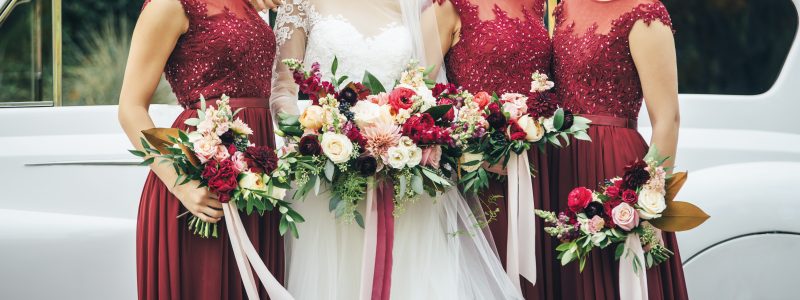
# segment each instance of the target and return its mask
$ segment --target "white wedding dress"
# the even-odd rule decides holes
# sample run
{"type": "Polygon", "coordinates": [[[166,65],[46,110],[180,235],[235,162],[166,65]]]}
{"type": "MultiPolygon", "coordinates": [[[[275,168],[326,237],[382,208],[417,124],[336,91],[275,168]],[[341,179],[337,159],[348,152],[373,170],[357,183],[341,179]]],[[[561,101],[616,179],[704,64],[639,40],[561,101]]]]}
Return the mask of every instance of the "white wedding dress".
{"type": "MultiPolygon", "coordinates": [[[[412,58],[425,61],[419,46],[419,24],[409,23],[407,9],[413,7],[422,10],[427,0],[285,0],[278,13],[275,26],[278,49],[275,79],[270,103],[273,113],[281,112],[298,114],[297,101],[298,90],[289,71],[279,61],[288,58],[302,59],[308,68],[314,62],[319,62],[325,79],[331,79],[330,68],[335,55],[338,59],[337,75],[360,81],[366,69],[373,74],[388,88],[392,86],[405,66],[412,58]]],[[[454,189],[435,198],[423,196],[413,204],[407,204],[404,212],[395,219],[391,299],[522,299],[505,273],[490,241],[486,238],[466,200],[454,189]]],[[[356,224],[346,224],[337,219],[328,209],[331,188],[322,186],[318,194],[311,193],[304,201],[295,202],[293,206],[307,221],[298,225],[300,239],[286,238],[286,287],[295,298],[303,300],[342,299],[359,299],[364,241],[364,230],[356,224]]],[[[364,203],[358,208],[364,214],[364,203]]]]}

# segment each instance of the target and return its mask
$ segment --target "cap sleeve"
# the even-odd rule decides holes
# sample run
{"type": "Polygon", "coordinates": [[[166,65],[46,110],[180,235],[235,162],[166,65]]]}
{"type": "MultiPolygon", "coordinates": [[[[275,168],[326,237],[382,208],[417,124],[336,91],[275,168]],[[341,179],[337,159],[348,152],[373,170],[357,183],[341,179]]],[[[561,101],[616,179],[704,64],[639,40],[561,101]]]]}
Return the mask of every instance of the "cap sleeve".
{"type": "Polygon", "coordinates": [[[660,1],[656,0],[652,2],[648,1],[640,4],[631,11],[620,17],[616,22],[613,27],[622,33],[629,34],[634,24],[641,20],[648,25],[652,24],[654,21],[658,21],[672,29],[672,22],[666,7],[660,1]]]}
{"type": "MultiPolygon", "coordinates": [[[[173,0],[178,1],[182,5],[183,9],[190,21],[199,17],[202,17],[206,15],[207,8],[206,3],[200,0],[173,0]]],[[[145,0],[142,6],[142,11],[146,8],[148,4],[152,2],[152,0],[145,0]]]]}

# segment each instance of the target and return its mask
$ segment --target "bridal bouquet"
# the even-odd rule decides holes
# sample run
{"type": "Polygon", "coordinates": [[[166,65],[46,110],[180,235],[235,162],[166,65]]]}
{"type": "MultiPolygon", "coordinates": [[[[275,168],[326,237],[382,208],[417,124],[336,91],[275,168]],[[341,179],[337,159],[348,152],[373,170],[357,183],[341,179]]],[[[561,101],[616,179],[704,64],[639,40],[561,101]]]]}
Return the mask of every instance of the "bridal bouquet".
{"type": "MultiPolygon", "coordinates": [[[[290,186],[288,182],[273,174],[277,168],[278,158],[273,148],[251,144],[247,137],[253,133],[250,127],[238,118],[234,119],[237,112],[231,111],[228,97],[223,95],[216,103],[217,107],[207,106],[204,97],[200,99],[201,104],[197,118],[192,118],[185,121],[186,125],[195,126],[196,130],[187,132],[172,128],[156,128],[143,131],[144,137],[140,140],[145,151],[131,150],[132,154],[144,158],[142,165],[150,165],[160,158],[162,163],[171,163],[178,176],[174,185],[186,184],[192,181],[200,181],[200,187],[207,187],[219,197],[221,203],[235,203],[238,209],[250,214],[256,210],[261,216],[266,211],[278,210],[282,215],[279,228],[282,235],[289,229],[296,237],[298,233],[295,223],[305,221],[283,198],[290,186]]],[[[206,238],[218,236],[217,224],[207,223],[192,215],[189,219],[188,226],[194,233],[206,238]]]]}
{"type": "Polygon", "coordinates": [[[453,145],[450,129],[445,123],[452,114],[452,105],[439,105],[424,78],[428,71],[412,64],[404,71],[395,87],[387,91],[376,77],[366,71],[362,82],[349,82],[347,76],[337,77],[338,59],[334,59],[331,70],[333,77],[331,82],[322,80],[319,64],[315,62],[307,72],[299,60],[290,59],[282,61],[290,68],[301,92],[310,96],[312,104],[303,110],[300,116],[280,115],[279,132],[288,139],[289,145],[279,163],[279,169],[289,172],[298,189],[293,198],[302,198],[314,188],[318,192],[320,180],[333,187],[329,209],[346,221],[354,220],[363,227],[363,217],[356,209],[357,204],[364,199],[369,179],[389,180],[393,184],[396,208],[424,193],[432,195],[443,191],[451,185],[440,168],[442,147],[453,145]]]}
{"type": "MultiPolygon", "coordinates": [[[[593,248],[597,247],[602,249],[614,245],[617,259],[631,255],[627,241],[631,235],[637,235],[636,241],[642,245],[633,245],[644,249],[644,258],[647,268],[666,261],[673,253],[661,243],[658,229],[671,232],[689,230],[702,224],[709,216],[699,208],[687,202],[674,201],[674,198],[688,177],[685,172],[668,175],[662,165],[666,159],[660,158],[655,147],[651,147],[644,159],[635,161],[626,167],[624,175],[605,181],[598,190],[591,190],[580,186],[568,194],[568,211],[557,213],[539,210],[535,213],[551,226],[545,228],[545,232],[562,242],[556,249],[563,266],[578,259],[582,271],[587,257],[593,248]]],[[[643,269],[642,262],[638,259],[632,259],[634,272],[643,269]]]]}
{"type": "Polygon", "coordinates": [[[555,84],[545,75],[535,71],[532,75],[531,90],[526,95],[515,93],[506,93],[499,96],[483,92],[472,95],[466,92],[460,91],[453,93],[448,89],[440,97],[447,99],[462,99],[461,110],[457,118],[454,131],[458,134],[463,154],[460,161],[460,182],[464,187],[465,192],[475,193],[488,187],[489,179],[487,171],[481,167],[485,163],[489,165],[507,165],[511,154],[524,155],[530,148],[537,147],[543,151],[547,142],[561,148],[563,142],[569,145],[569,135],[581,140],[591,141],[586,131],[590,125],[590,120],[573,114],[569,111],[559,107],[552,101],[550,90],[555,84]]]}

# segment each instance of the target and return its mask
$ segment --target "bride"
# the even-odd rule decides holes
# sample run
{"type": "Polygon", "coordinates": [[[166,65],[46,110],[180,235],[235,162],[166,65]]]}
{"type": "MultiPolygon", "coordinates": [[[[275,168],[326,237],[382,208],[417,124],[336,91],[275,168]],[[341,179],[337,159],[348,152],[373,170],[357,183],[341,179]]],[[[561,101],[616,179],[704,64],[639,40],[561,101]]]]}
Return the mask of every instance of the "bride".
{"type": "MultiPolygon", "coordinates": [[[[319,62],[325,78],[330,79],[329,69],[335,57],[339,58],[337,75],[360,79],[367,69],[389,88],[412,58],[424,65],[442,65],[441,45],[434,37],[438,37],[430,0],[286,0],[278,9],[275,30],[278,50],[276,70],[270,103],[273,114],[281,113],[298,114],[298,89],[289,70],[280,61],[291,57],[309,64],[319,62]]],[[[483,233],[473,211],[456,189],[437,197],[422,196],[396,217],[390,293],[392,299],[522,299],[506,275],[492,245],[483,233]]],[[[358,299],[361,295],[361,275],[365,230],[355,224],[342,223],[327,209],[331,193],[324,188],[293,205],[307,220],[299,225],[300,239],[286,239],[286,286],[296,299],[358,299]]],[[[436,80],[443,81],[445,71],[438,71],[436,80]]]]}

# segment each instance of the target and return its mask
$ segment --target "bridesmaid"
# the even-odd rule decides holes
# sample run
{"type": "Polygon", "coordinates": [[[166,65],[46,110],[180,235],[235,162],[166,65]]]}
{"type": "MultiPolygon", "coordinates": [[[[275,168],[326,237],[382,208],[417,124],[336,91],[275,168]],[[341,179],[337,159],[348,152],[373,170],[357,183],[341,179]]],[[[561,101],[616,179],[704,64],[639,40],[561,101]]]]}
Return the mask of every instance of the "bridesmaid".
{"type": "MultiPolygon", "coordinates": [[[[549,74],[552,55],[552,47],[544,19],[545,0],[433,0],[440,4],[437,16],[439,21],[448,81],[472,92],[484,91],[502,93],[526,93],[530,90],[531,76],[535,71],[549,74]]],[[[495,221],[488,224],[503,265],[506,265],[508,222],[506,195],[507,182],[491,181],[489,190],[480,196],[484,201],[498,194],[496,206],[488,209],[499,208],[495,221]]],[[[539,173],[533,179],[534,204],[537,209],[555,209],[549,206],[551,182],[547,175],[549,170],[548,156],[537,149],[529,152],[529,159],[539,173]]],[[[553,253],[544,251],[554,247],[553,241],[542,234],[536,234],[536,252],[520,255],[535,255],[538,275],[558,267],[553,253]]],[[[521,276],[522,292],[526,299],[553,298],[551,278],[539,275],[535,286],[521,276]]],[[[501,173],[506,172],[493,166],[490,171],[501,173]]],[[[537,229],[544,225],[537,219],[537,229]]],[[[548,153],[552,153],[552,147],[548,147],[548,153]]]]}
{"type": "MultiPolygon", "coordinates": [[[[232,108],[246,108],[238,115],[255,130],[251,141],[261,145],[275,146],[268,104],[275,47],[275,38],[270,28],[245,0],[147,0],[135,28],[120,97],[119,121],[135,147],[141,149],[139,141],[141,131],[155,126],[148,112],[151,97],[163,71],[184,110],[174,122],[173,127],[186,129],[185,120],[196,116],[197,101],[202,96],[214,100],[224,94],[230,96],[232,108]]],[[[137,222],[137,278],[139,299],[245,299],[246,295],[225,231],[221,230],[219,238],[203,239],[187,231],[187,217],[175,218],[187,210],[204,221],[219,222],[223,216],[220,202],[205,188],[198,188],[198,182],[174,186],[176,175],[170,165],[154,164],[143,188],[137,222]]],[[[279,216],[267,214],[264,218],[254,215],[242,218],[250,238],[271,271],[279,280],[283,281],[283,242],[278,233],[279,216]]]]}
{"type": "MultiPolygon", "coordinates": [[[[657,146],[662,154],[675,158],[679,121],[676,57],[670,17],[663,4],[656,0],[565,0],[557,8],[555,13],[558,26],[554,36],[554,70],[557,92],[565,107],[575,113],[583,115],[594,121],[588,132],[593,142],[573,142],[573,146],[562,149],[555,157],[550,176],[558,179],[558,187],[554,193],[553,204],[560,211],[567,209],[567,194],[574,188],[580,186],[595,188],[602,180],[622,175],[624,166],[633,160],[643,158],[649,147],[637,130],[637,118],[643,99],[647,107],[653,130],[651,144],[657,146]]],[[[619,263],[614,258],[614,248],[590,254],[584,271],[580,274],[576,262],[562,269],[557,268],[543,276],[558,279],[555,298],[570,299],[620,299],[618,280],[619,263]]],[[[664,245],[676,252],[670,260],[647,271],[649,299],[688,299],[678,246],[674,233],[663,234],[664,245]]]]}

